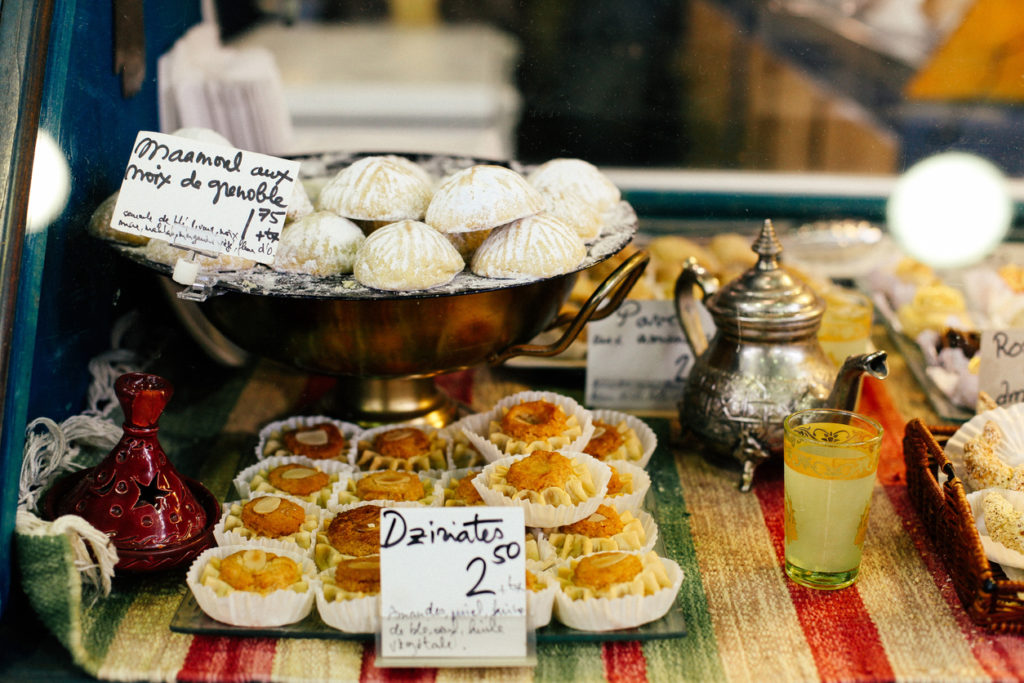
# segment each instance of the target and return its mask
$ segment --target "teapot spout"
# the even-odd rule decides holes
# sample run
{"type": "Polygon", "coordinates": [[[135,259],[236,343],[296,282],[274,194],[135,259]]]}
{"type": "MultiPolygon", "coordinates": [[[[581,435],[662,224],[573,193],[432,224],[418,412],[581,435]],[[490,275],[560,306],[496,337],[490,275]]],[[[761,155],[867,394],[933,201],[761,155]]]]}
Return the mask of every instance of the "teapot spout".
{"type": "Polygon", "coordinates": [[[863,375],[867,374],[878,379],[885,379],[888,374],[887,352],[883,351],[877,351],[872,353],[851,356],[846,359],[839,371],[830,394],[827,400],[827,406],[850,411],[854,411],[857,405],[863,375]]]}
{"type": "Polygon", "coordinates": [[[718,280],[699,264],[694,257],[689,257],[685,262],[682,270],[676,281],[674,292],[675,309],[685,337],[691,348],[695,357],[700,356],[708,346],[708,339],[704,329],[699,311],[707,298],[716,293],[719,285],[718,280]],[[694,291],[695,286],[701,292],[702,300],[698,301],[694,291]]]}

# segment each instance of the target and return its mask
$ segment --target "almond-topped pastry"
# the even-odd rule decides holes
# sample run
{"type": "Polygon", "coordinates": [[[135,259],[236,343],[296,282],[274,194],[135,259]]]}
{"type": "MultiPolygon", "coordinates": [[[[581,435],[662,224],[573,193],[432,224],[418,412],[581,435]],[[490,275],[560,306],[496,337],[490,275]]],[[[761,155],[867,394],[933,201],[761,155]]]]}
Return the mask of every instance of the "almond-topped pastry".
{"type": "Polygon", "coordinates": [[[328,525],[326,532],[326,537],[332,547],[344,555],[359,556],[378,554],[380,549],[380,507],[376,505],[362,505],[337,513],[328,525]]]}
{"type": "Polygon", "coordinates": [[[259,535],[274,538],[290,535],[299,532],[306,521],[306,511],[296,503],[280,497],[271,495],[259,497],[246,502],[241,508],[240,517],[244,526],[259,535]]]}
{"type": "Polygon", "coordinates": [[[330,484],[330,479],[327,474],[315,468],[296,463],[292,463],[279,466],[269,471],[267,479],[270,485],[277,489],[301,498],[319,492],[330,484]]]}
{"type": "Polygon", "coordinates": [[[309,503],[304,505],[278,495],[258,495],[247,501],[232,502],[228,506],[221,525],[214,531],[218,546],[234,545],[255,540],[260,546],[287,548],[290,544],[304,550],[311,547],[315,531],[319,524],[319,509],[309,503]]]}
{"type": "Polygon", "coordinates": [[[582,238],[570,227],[560,219],[548,213],[532,215],[495,228],[474,253],[470,266],[472,272],[479,276],[495,278],[546,278],[570,272],[580,266],[586,258],[587,250],[582,238]]]}
{"type": "Polygon", "coordinates": [[[573,561],[557,570],[564,594],[573,600],[587,600],[595,598],[615,598],[627,596],[641,597],[653,594],[673,584],[661,559],[653,552],[641,554],[615,551],[592,554],[573,561]]]}
{"type": "Polygon", "coordinates": [[[543,163],[526,177],[532,186],[549,192],[564,191],[575,193],[599,211],[605,211],[621,200],[621,193],[611,180],[595,166],[581,159],[565,158],[556,158],[543,163]]]}
{"type": "Polygon", "coordinates": [[[363,469],[368,470],[389,469],[393,470],[420,471],[446,468],[446,442],[437,430],[408,426],[402,426],[380,430],[370,430],[359,441],[356,464],[363,469]]]}
{"type": "Polygon", "coordinates": [[[339,428],[330,422],[324,422],[284,431],[282,435],[282,439],[286,449],[290,452],[297,455],[303,455],[315,460],[324,459],[333,459],[343,456],[347,447],[346,439],[339,428]]]}
{"type": "Polygon", "coordinates": [[[607,505],[600,505],[595,513],[577,522],[560,527],[548,534],[547,538],[559,558],[577,557],[598,552],[621,550],[634,551],[643,549],[647,543],[647,536],[642,522],[629,511],[619,512],[607,505]]]}
{"type": "Polygon", "coordinates": [[[530,401],[525,401],[503,408],[500,417],[491,421],[488,427],[488,439],[506,454],[516,454],[527,453],[537,450],[552,450],[566,447],[582,434],[582,428],[576,415],[566,413],[562,406],[547,400],[541,399],[530,401]]]}
{"type": "Polygon", "coordinates": [[[355,480],[353,487],[354,493],[358,500],[407,501],[418,501],[427,494],[422,480],[415,473],[398,471],[371,472],[355,480]]]}
{"type": "Polygon", "coordinates": [[[494,165],[475,165],[457,172],[442,182],[431,200],[426,212],[425,222],[443,233],[471,232],[492,228],[544,211],[545,199],[520,174],[508,168],[494,165]]]}
{"type": "Polygon", "coordinates": [[[264,594],[278,590],[293,589],[303,580],[302,568],[291,558],[257,549],[248,549],[236,552],[222,559],[216,569],[216,578],[212,573],[201,582],[205,585],[214,585],[217,591],[216,579],[234,590],[253,592],[264,594]]]}
{"type": "Polygon", "coordinates": [[[317,201],[318,208],[327,210],[348,218],[381,224],[403,220],[419,220],[423,218],[432,196],[431,187],[421,174],[414,171],[406,164],[397,162],[393,156],[371,156],[360,159],[343,169],[322,188],[317,201]]]}
{"type": "Polygon", "coordinates": [[[455,247],[439,232],[425,223],[409,220],[390,224],[372,233],[360,247],[353,269],[355,280],[368,287],[388,291],[414,291],[427,289],[448,283],[465,268],[465,263],[455,247]]]}
{"type": "Polygon", "coordinates": [[[340,590],[352,595],[372,595],[380,592],[380,559],[379,555],[368,556],[342,560],[335,569],[335,584],[340,590]]]}

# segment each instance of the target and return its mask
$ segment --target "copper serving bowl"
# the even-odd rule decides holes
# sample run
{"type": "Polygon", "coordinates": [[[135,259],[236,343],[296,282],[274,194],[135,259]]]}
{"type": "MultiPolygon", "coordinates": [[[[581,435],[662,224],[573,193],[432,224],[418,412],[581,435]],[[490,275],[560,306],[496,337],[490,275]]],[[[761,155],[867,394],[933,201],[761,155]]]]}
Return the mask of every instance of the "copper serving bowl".
{"type": "MultiPolygon", "coordinates": [[[[205,347],[216,346],[220,334],[245,351],[312,373],[337,376],[340,382],[331,410],[346,418],[377,422],[423,419],[441,425],[454,418],[455,409],[448,398],[437,392],[432,377],[481,364],[497,364],[516,356],[550,356],[559,354],[573,341],[588,321],[604,318],[616,309],[646,268],[649,255],[640,251],[624,261],[594,292],[576,316],[557,316],[580,272],[617,254],[631,241],[637,230],[637,216],[625,201],[605,217],[609,224],[600,238],[589,246],[587,258],[576,271],[538,280],[521,281],[481,278],[464,270],[451,284],[421,292],[399,293],[370,290],[357,283],[351,275],[329,278],[275,272],[263,267],[232,273],[219,273],[184,291],[167,277],[162,279],[178,314],[205,347]],[[528,343],[541,331],[567,325],[563,336],[553,344],[541,346],[528,343]]],[[[118,246],[123,255],[167,275],[171,268],[147,260],[139,249],[118,246]]],[[[330,175],[334,167],[351,162],[352,156],[316,158],[319,173],[330,175]]],[[[445,158],[444,163],[467,165],[473,160],[445,158]]]]}

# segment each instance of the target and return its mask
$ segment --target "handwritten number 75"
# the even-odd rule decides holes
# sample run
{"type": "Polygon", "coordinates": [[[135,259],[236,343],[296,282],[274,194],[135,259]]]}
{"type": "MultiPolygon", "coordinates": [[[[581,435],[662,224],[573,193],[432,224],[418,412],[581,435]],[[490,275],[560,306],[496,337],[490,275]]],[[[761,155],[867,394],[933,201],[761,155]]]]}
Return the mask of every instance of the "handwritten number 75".
{"type": "Polygon", "coordinates": [[[483,558],[479,557],[475,557],[465,566],[468,573],[475,564],[479,564],[479,576],[474,584],[466,594],[467,598],[479,595],[494,594],[495,591],[488,589],[481,589],[480,587],[484,580],[486,574],[487,564],[483,558]]]}

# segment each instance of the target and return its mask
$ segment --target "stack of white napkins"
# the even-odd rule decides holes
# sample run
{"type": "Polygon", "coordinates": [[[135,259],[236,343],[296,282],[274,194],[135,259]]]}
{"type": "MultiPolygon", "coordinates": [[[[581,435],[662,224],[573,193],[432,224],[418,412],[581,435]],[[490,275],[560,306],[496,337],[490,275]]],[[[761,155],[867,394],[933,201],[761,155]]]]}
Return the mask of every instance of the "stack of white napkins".
{"type": "Polygon", "coordinates": [[[159,109],[161,131],[168,132],[194,127],[213,129],[222,134],[237,148],[270,154],[282,154],[288,151],[292,142],[292,124],[285,101],[281,77],[273,55],[267,50],[260,48],[228,49],[220,43],[218,27],[213,22],[204,22],[191,29],[158,61],[159,109]]]}

